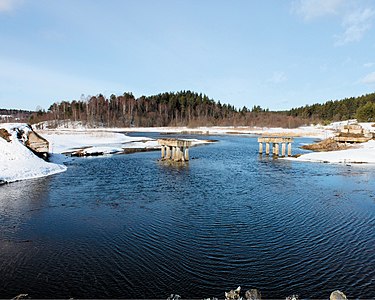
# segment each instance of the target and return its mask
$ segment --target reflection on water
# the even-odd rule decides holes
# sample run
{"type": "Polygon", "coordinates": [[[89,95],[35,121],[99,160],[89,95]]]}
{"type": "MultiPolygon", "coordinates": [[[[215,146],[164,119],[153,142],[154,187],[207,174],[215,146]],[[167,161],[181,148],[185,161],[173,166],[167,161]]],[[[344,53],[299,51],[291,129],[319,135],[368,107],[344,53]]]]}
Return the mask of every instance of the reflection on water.
{"type": "Polygon", "coordinates": [[[0,237],[0,241],[11,237],[10,234],[15,232],[23,222],[37,214],[39,210],[48,205],[48,200],[49,178],[44,178],[40,179],[35,179],[27,181],[16,182],[11,184],[5,184],[0,187],[0,224],[1,228],[0,237]],[[6,227],[2,225],[6,223],[6,227]]]}
{"type": "Polygon", "coordinates": [[[353,166],[300,163],[288,161],[259,158],[256,138],[232,137],[218,137],[219,143],[190,149],[192,159],[183,166],[158,161],[159,153],[155,152],[87,159],[77,159],[71,162],[66,172],[42,179],[0,186],[0,244],[0,297],[9,299],[20,293],[27,293],[33,298],[67,297],[86,298],[165,298],[172,293],[181,294],[184,298],[223,297],[223,292],[241,285],[244,289],[256,287],[260,289],[265,298],[281,298],[297,292],[303,297],[326,298],[332,290],[341,289],[350,297],[374,298],[375,230],[375,170],[366,166],[353,166]]]}

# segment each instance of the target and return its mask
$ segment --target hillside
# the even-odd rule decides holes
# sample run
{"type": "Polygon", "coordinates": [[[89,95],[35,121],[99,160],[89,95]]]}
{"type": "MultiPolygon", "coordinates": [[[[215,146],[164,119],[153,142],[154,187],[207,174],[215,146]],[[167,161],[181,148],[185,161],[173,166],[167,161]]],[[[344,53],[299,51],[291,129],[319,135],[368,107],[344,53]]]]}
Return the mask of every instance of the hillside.
{"type": "Polygon", "coordinates": [[[299,117],[313,121],[330,121],[328,122],[346,120],[355,118],[362,122],[371,122],[375,121],[375,92],[370,94],[364,95],[357,97],[346,98],[341,100],[329,101],[323,104],[315,104],[291,109],[288,113],[289,116],[299,117]]]}
{"type": "Polygon", "coordinates": [[[130,92],[119,96],[111,95],[108,99],[101,94],[80,100],[64,101],[52,104],[46,112],[41,110],[34,112],[11,110],[0,110],[3,120],[7,121],[20,120],[27,120],[31,123],[37,123],[43,121],[54,121],[56,126],[69,120],[78,121],[89,127],[150,127],[183,126],[193,127],[202,126],[251,126],[295,128],[304,124],[319,123],[327,123],[357,118],[361,122],[370,122],[375,121],[375,93],[338,100],[332,100],[322,104],[307,105],[285,111],[270,111],[255,105],[250,109],[245,106],[239,109],[230,104],[223,104],[219,101],[214,100],[205,95],[190,91],[170,92],[136,98],[130,92]]]}
{"type": "Polygon", "coordinates": [[[33,114],[30,121],[34,123],[50,120],[56,120],[56,124],[65,120],[80,121],[87,126],[96,127],[153,127],[176,126],[187,126],[191,127],[204,126],[268,126],[294,128],[306,123],[307,121],[295,116],[289,116],[285,113],[273,112],[263,109],[259,106],[254,106],[251,110],[246,107],[239,109],[230,104],[222,104],[211,99],[208,96],[189,91],[183,91],[175,93],[171,92],[148,96],[143,96],[136,99],[132,93],[125,93],[121,96],[111,95],[109,99],[100,94],[85,100],[64,101],[52,104],[47,112],[40,111],[33,114]]]}

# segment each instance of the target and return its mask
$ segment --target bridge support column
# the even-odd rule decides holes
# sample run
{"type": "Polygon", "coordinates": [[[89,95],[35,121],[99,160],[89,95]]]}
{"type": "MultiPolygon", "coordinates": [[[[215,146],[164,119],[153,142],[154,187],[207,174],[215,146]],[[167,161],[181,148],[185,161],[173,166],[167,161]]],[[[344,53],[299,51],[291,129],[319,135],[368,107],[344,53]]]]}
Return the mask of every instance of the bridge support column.
{"type": "Polygon", "coordinates": [[[181,159],[181,151],[180,147],[176,147],[178,146],[174,147],[175,150],[174,161],[180,161],[181,159]]]}
{"type": "Polygon", "coordinates": [[[169,146],[165,146],[166,150],[166,154],[164,158],[165,159],[170,159],[171,157],[171,147],[169,146]]]}
{"type": "Polygon", "coordinates": [[[263,152],[263,143],[261,142],[259,142],[259,154],[262,154],[263,152]]]}
{"type": "Polygon", "coordinates": [[[275,146],[274,155],[277,156],[279,155],[279,143],[275,143],[274,146],[275,146]]]}
{"type": "Polygon", "coordinates": [[[270,151],[270,145],[267,141],[266,144],[266,148],[265,152],[266,150],[266,155],[269,155],[270,151]]]}
{"type": "Polygon", "coordinates": [[[281,145],[281,156],[285,157],[286,153],[286,149],[288,152],[288,156],[292,156],[292,150],[291,150],[293,139],[292,137],[285,137],[276,136],[272,137],[260,137],[258,138],[259,148],[259,154],[262,154],[263,150],[263,143],[265,143],[265,154],[269,156],[271,150],[273,155],[275,156],[279,156],[280,154],[280,143],[281,145]],[[272,147],[272,150],[269,148],[272,147]]]}
{"type": "Polygon", "coordinates": [[[189,153],[188,149],[191,145],[191,141],[190,140],[168,139],[159,139],[158,142],[161,147],[161,159],[164,160],[170,160],[178,162],[182,161],[182,162],[190,160],[189,159],[189,153]]]}
{"type": "Polygon", "coordinates": [[[282,144],[282,148],[281,153],[282,157],[285,157],[286,149],[286,144],[284,141],[282,144]]]}
{"type": "Polygon", "coordinates": [[[175,160],[176,154],[176,148],[174,145],[172,148],[172,154],[171,159],[174,160],[175,160]]]}

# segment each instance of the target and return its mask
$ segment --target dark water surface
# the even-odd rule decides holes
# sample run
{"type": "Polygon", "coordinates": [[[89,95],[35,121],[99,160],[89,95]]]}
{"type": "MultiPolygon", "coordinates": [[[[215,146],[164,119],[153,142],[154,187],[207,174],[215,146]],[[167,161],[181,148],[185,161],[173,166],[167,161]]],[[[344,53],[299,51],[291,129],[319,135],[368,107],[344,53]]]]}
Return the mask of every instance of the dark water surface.
{"type": "Polygon", "coordinates": [[[259,288],[264,298],[282,298],[295,293],[307,298],[328,298],[332,290],[341,289],[351,298],[375,298],[375,167],[302,163],[258,158],[256,138],[230,136],[218,137],[219,143],[190,149],[191,160],[187,165],[179,166],[158,162],[159,152],[140,153],[97,158],[77,159],[69,163],[67,172],[45,178],[0,186],[0,298],[10,298],[24,292],[33,298],[165,298],[176,292],[184,298],[223,297],[224,291],[240,286],[244,289],[259,288]]]}

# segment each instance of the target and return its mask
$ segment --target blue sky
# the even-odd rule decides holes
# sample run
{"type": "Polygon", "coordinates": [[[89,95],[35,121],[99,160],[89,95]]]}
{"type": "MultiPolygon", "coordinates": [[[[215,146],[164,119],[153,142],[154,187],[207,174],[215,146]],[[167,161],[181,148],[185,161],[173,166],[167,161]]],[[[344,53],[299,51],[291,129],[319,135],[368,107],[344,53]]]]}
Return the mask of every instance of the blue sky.
{"type": "Polygon", "coordinates": [[[170,91],[190,90],[206,94],[211,98],[240,107],[257,105],[274,110],[287,109],[298,106],[370,93],[375,91],[375,0],[294,0],[290,1],[270,0],[156,0],[0,0],[0,108],[34,109],[38,106],[47,109],[54,102],[77,99],[101,93],[109,97],[112,93],[119,95],[130,90],[136,97],[170,91]]]}

